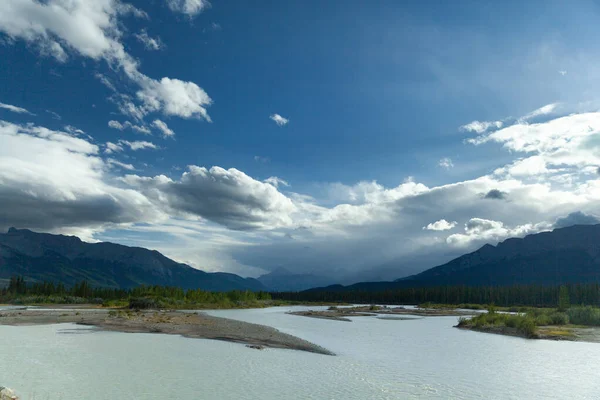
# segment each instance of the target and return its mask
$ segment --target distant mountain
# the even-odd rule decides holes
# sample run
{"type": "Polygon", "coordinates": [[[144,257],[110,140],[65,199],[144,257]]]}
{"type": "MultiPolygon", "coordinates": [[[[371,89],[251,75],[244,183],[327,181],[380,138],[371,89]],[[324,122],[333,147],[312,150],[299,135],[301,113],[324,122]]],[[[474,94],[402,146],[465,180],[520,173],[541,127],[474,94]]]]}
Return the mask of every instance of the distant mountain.
{"type": "Polygon", "coordinates": [[[264,285],[275,291],[300,291],[314,287],[328,285],[334,282],[331,278],[309,274],[295,274],[283,268],[279,268],[269,273],[256,278],[264,285]]]}
{"type": "Polygon", "coordinates": [[[107,242],[97,243],[87,243],[74,236],[55,235],[42,233],[36,233],[29,230],[12,228],[5,234],[0,234],[0,280],[7,280],[13,275],[23,276],[30,281],[45,281],[62,282],[68,286],[86,279],[94,286],[121,288],[132,288],[142,284],[176,286],[187,289],[198,288],[213,291],[246,290],[266,290],[265,286],[257,280],[227,273],[207,273],[169,259],[157,251],[136,247],[130,247],[107,242]]]}
{"type": "Polygon", "coordinates": [[[330,291],[351,290],[379,291],[397,288],[445,285],[481,286],[485,285],[500,286],[519,284],[557,285],[565,283],[577,283],[600,282],[600,225],[578,225],[531,235],[522,238],[510,238],[495,246],[487,244],[476,251],[456,258],[445,264],[427,270],[415,275],[399,279],[393,282],[363,282],[348,286],[336,285],[324,288],[316,288],[311,290],[326,290],[330,291]]]}
{"type": "Polygon", "coordinates": [[[523,238],[512,238],[493,246],[488,244],[476,251],[457,258],[445,264],[400,280],[405,281],[452,284],[483,285],[540,284],[552,285],[566,283],[600,282],[600,225],[578,225],[527,236],[523,238]]]}

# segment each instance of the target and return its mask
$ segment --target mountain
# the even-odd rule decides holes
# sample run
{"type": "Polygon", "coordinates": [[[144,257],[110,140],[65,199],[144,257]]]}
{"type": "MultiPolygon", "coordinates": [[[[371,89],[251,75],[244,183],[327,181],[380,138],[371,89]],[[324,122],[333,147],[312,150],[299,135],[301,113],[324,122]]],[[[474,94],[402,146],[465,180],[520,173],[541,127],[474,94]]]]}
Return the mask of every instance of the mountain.
{"type": "Polygon", "coordinates": [[[600,282],[600,225],[578,225],[527,236],[523,238],[512,238],[493,246],[488,244],[476,251],[457,258],[445,264],[401,280],[402,281],[424,282],[440,284],[495,285],[530,284],[543,284],[552,285],[568,283],[600,282]]]}
{"type": "Polygon", "coordinates": [[[44,281],[62,282],[68,286],[86,279],[94,286],[121,288],[130,288],[142,285],[157,285],[176,286],[188,289],[199,288],[212,291],[247,290],[268,290],[265,286],[255,279],[245,278],[229,273],[207,273],[169,259],[157,251],[136,247],[130,247],[107,242],[97,243],[87,243],[74,236],[55,235],[33,232],[29,230],[10,228],[7,234],[0,234],[0,280],[5,280],[14,275],[24,276],[29,281],[44,281]]]}
{"type": "Polygon", "coordinates": [[[558,285],[565,283],[581,283],[600,282],[600,225],[577,225],[546,232],[530,235],[523,238],[510,238],[495,246],[488,244],[473,252],[454,259],[449,262],[414,275],[399,279],[393,282],[363,282],[348,286],[336,285],[324,288],[312,289],[332,291],[349,290],[379,291],[397,288],[445,285],[489,286],[502,286],[518,284],[558,285]]]}
{"type": "Polygon", "coordinates": [[[269,273],[261,276],[257,279],[259,282],[275,291],[300,291],[314,287],[328,285],[334,282],[332,279],[326,277],[309,274],[295,274],[283,268],[279,268],[269,273]]]}

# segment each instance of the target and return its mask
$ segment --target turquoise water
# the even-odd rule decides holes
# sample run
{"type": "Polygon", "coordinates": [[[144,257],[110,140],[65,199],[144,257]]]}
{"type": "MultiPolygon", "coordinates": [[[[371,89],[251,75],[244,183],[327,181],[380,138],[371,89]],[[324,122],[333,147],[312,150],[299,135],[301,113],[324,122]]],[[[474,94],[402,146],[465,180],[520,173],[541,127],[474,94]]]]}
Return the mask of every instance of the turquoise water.
{"type": "Polygon", "coordinates": [[[412,320],[383,320],[369,317],[355,318],[350,323],[286,315],[286,311],[296,307],[270,309],[213,311],[213,315],[269,325],[316,343],[336,352],[339,356],[331,357],[290,350],[268,349],[260,352],[238,344],[155,334],[133,334],[104,332],[68,324],[46,326],[0,327],[0,384],[16,389],[23,399],[51,400],[112,399],[394,399],[420,398],[443,399],[597,399],[600,392],[600,344],[538,341],[458,330],[451,327],[457,322],[455,317],[420,318],[412,320]]]}

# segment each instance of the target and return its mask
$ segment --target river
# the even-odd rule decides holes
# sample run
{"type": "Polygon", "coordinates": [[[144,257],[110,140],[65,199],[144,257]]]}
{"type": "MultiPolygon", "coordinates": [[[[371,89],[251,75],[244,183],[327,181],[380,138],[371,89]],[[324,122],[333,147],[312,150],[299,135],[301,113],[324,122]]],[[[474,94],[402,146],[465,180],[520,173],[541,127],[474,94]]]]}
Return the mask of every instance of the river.
{"type": "Polygon", "coordinates": [[[431,317],[408,320],[385,320],[372,317],[355,317],[351,323],[287,315],[285,311],[306,309],[299,306],[267,309],[210,311],[212,315],[268,325],[323,346],[337,353],[335,357],[290,350],[269,349],[261,351],[249,349],[239,344],[156,334],[138,334],[105,332],[69,324],[42,326],[0,327],[0,384],[16,389],[23,400],[186,399],[411,399],[598,399],[600,390],[600,344],[530,340],[454,329],[457,317],[431,317]]]}

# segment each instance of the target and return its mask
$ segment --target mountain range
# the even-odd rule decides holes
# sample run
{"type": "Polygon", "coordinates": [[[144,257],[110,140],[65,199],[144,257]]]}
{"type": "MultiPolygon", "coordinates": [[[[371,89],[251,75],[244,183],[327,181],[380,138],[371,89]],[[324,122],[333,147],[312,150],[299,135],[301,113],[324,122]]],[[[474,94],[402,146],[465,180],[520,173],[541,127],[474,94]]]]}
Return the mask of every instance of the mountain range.
{"type": "Polygon", "coordinates": [[[196,288],[215,291],[244,290],[298,291],[307,290],[361,290],[372,291],[406,287],[435,286],[439,285],[494,286],[521,284],[555,285],[566,283],[600,282],[600,225],[576,225],[524,237],[507,239],[495,246],[487,244],[475,251],[456,258],[442,265],[390,282],[361,282],[346,286],[332,284],[332,278],[308,274],[297,274],[281,268],[255,279],[228,273],[207,273],[167,258],[157,251],[105,242],[99,243],[86,243],[76,237],[33,232],[29,230],[12,228],[5,234],[0,234],[0,281],[5,281],[14,275],[24,276],[29,281],[45,281],[62,282],[69,285],[85,280],[96,286],[130,288],[143,284],[177,286],[187,289],[196,288]]]}
{"type": "Polygon", "coordinates": [[[44,281],[60,282],[69,285],[85,280],[95,286],[119,288],[130,288],[142,285],[154,285],[177,286],[186,289],[198,288],[213,291],[246,290],[267,290],[265,286],[257,280],[228,273],[207,273],[168,258],[157,251],[138,247],[130,247],[107,242],[95,243],[87,243],[74,236],[69,236],[38,233],[25,229],[10,228],[7,234],[0,234],[0,280],[6,281],[13,275],[24,276],[29,282],[44,281]]]}
{"type": "Polygon", "coordinates": [[[415,287],[445,285],[488,286],[500,286],[524,284],[557,285],[567,283],[579,283],[600,282],[600,225],[576,225],[547,232],[529,235],[523,238],[510,238],[495,246],[487,244],[477,250],[454,259],[444,264],[392,282],[362,282],[346,286],[334,285],[324,288],[315,288],[310,290],[327,290],[331,291],[352,290],[378,291],[406,287],[415,287]]]}

